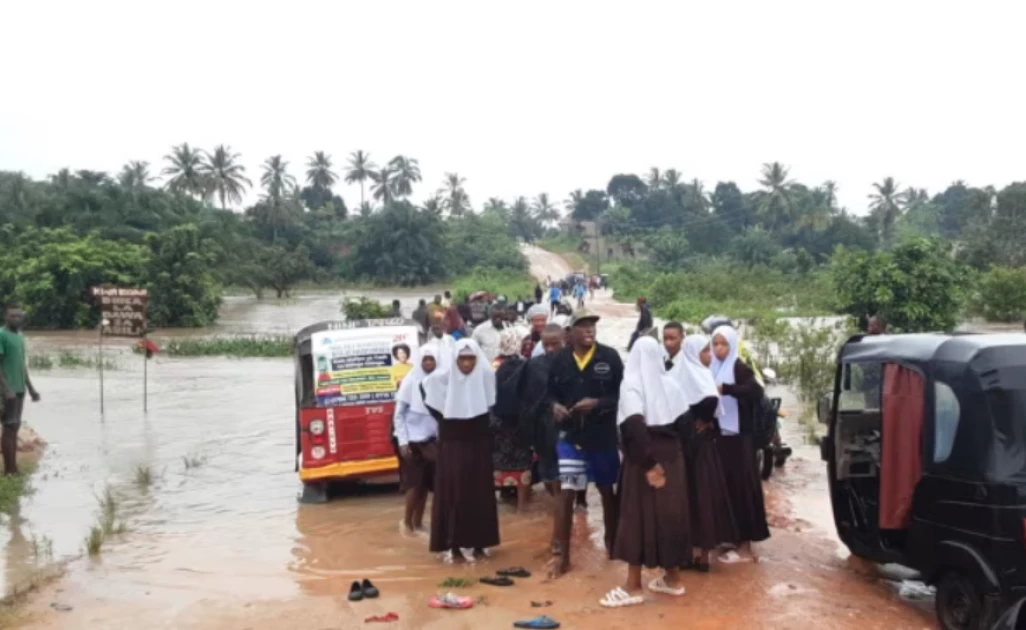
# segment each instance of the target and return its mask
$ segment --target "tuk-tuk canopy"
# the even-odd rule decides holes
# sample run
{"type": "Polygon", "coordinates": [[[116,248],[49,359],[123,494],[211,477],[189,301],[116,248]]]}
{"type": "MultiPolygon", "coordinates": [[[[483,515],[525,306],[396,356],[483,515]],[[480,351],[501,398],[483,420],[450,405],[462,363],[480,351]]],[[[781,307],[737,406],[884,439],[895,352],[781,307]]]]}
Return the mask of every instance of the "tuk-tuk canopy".
{"type": "Polygon", "coordinates": [[[1009,481],[1026,482],[1026,334],[929,334],[859,336],[851,337],[841,350],[839,360],[843,363],[896,363],[919,371],[925,379],[925,414],[923,428],[924,466],[926,470],[972,480],[1009,481]],[[933,444],[936,437],[936,408],[941,389],[948,399],[952,393],[957,401],[958,413],[953,446],[949,456],[942,462],[933,462],[933,444]]]}

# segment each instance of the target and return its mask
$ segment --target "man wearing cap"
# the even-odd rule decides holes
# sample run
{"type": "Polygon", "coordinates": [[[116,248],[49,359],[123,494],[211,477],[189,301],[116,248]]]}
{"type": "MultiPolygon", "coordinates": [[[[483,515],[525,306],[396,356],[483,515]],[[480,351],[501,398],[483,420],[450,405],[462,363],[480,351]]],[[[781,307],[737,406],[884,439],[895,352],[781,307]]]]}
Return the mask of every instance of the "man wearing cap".
{"type": "Polygon", "coordinates": [[[548,395],[559,430],[557,449],[561,495],[557,501],[555,519],[559,557],[552,572],[555,578],[570,569],[570,541],[573,507],[576,493],[586,489],[589,482],[596,484],[602,498],[605,533],[604,538],[607,551],[612,549],[617,522],[617,508],[614,487],[618,478],[620,465],[616,416],[624,365],[617,351],[596,341],[596,326],[599,316],[580,309],[570,320],[570,344],[552,357],[549,372],[548,395]]]}

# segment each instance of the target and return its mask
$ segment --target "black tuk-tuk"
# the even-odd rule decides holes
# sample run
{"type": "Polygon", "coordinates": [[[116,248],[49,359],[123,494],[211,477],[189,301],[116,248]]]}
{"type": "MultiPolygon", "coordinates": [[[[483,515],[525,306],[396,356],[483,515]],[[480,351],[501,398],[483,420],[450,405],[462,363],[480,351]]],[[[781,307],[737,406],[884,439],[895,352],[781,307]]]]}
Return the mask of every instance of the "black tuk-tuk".
{"type": "Polygon", "coordinates": [[[939,622],[944,630],[984,630],[1007,605],[1026,594],[1026,334],[972,335],[912,334],[851,337],[839,351],[832,404],[821,404],[817,412],[830,429],[821,444],[822,459],[827,462],[832,508],[839,537],[854,555],[879,563],[899,563],[920,572],[923,580],[937,586],[936,606],[939,622]]]}

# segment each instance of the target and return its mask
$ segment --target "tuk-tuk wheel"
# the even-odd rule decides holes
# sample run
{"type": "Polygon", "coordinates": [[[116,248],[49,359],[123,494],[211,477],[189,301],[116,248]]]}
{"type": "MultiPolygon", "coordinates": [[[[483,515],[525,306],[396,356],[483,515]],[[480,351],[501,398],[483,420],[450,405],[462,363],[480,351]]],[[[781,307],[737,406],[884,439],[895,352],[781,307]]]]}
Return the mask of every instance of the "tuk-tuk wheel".
{"type": "Polygon", "coordinates": [[[943,575],[938,585],[936,596],[936,613],[942,630],[979,630],[983,614],[982,600],[977,589],[970,579],[960,573],[950,572],[943,575]]]}

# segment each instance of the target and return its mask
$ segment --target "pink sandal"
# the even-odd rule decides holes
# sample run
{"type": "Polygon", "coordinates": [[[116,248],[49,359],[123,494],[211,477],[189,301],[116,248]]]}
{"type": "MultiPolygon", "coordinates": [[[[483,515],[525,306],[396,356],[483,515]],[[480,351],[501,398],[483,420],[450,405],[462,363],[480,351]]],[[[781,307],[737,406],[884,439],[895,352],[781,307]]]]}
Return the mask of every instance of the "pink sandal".
{"type": "Polygon", "coordinates": [[[473,599],[466,597],[456,595],[450,592],[442,596],[435,596],[429,602],[429,607],[440,609],[468,609],[473,607],[474,603],[473,599]]]}

